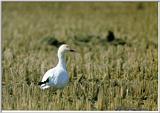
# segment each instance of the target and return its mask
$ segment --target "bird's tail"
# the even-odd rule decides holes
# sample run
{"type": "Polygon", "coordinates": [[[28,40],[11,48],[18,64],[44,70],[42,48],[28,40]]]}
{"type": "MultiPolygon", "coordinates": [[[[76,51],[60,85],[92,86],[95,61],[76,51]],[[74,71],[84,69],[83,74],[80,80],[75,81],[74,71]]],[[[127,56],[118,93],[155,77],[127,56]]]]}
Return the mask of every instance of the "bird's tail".
{"type": "Polygon", "coordinates": [[[39,82],[38,85],[39,85],[41,89],[45,89],[51,87],[45,83],[47,82],[39,82]]]}
{"type": "Polygon", "coordinates": [[[51,86],[45,85],[41,85],[40,88],[42,89],[46,89],[50,87],[51,86]]]}

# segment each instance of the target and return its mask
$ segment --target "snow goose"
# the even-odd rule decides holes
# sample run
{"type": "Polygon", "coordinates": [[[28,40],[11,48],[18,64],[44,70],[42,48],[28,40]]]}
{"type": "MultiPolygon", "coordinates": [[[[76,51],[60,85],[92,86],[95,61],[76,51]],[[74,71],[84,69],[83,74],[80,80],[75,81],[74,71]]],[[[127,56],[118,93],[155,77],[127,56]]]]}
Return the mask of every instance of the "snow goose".
{"type": "Polygon", "coordinates": [[[70,48],[70,46],[66,44],[64,44],[60,46],[58,50],[58,60],[59,60],[57,65],[55,65],[57,66],[53,68],[48,70],[44,75],[41,82],[38,83],[38,86],[39,84],[41,89],[45,89],[51,87],[51,86],[57,89],[57,88],[61,88],[65,87],[68,83],[69,81],[69,77],[66,69],[66,65],[64,57],[64,54],[69,51],[71,52],[75,52],[75,50],[70,48]]]}

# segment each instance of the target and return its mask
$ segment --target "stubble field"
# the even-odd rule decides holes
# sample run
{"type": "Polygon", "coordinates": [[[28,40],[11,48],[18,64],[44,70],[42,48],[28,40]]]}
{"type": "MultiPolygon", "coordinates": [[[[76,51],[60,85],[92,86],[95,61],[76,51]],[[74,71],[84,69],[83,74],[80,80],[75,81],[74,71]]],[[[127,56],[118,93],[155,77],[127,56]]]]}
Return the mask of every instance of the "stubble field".
{"type": "Polygon", "coordinates": [[[157,14],[157,3],[136,3],[118,2],[114,3],[110,2],[105,2],[101,3],[97,2],[92,2],[88,3],[78,2],[74,3],[70,2],[45,2],[40,3],[28,2],[2,2],[2,109],[5,110],[157,110],[158,86],[158,47],[157,14]],[[70,77],[70,81],[67,87],[63,89],[55,91],[51,88],[46,90],[41,90],[37,84],[42,78],[45,72],[56,65],[58,61],[57,56],[57,49],[55,40],[69,44],[73,48],[75,48],[78,52],[74,54],[72,53],[67,53],[66,56],[67,69],[70,77]],[[109,35],[109,31],[113,33],[114,35],[109,35]],[[111,41],[107,39],[111,37],[111,41]]]}

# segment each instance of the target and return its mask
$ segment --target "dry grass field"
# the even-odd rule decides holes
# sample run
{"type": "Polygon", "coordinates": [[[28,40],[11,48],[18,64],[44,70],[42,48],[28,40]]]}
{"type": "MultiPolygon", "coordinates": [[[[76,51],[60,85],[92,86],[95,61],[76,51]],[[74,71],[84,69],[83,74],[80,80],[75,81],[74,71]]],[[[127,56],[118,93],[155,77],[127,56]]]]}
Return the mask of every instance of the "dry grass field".
{"type": "Polygon", "coordinates": [[[158,44],[157,17],[157,3],[133,2],[74,2],[2,2],[2,110],[96,110],[114,110],[158,110],[157,102],[158,98],[158,44]],[[55,91],[51,88],[46,90],[41,90],[37,84],[42,78],[45,72],[56,65],[58,61],[57,56],[57,48],[61,42],[65,42],[78,51],[76,54],[71,53],[67,53],[65,58],[70,79],[68,86],[63,89],[55,91]]]}

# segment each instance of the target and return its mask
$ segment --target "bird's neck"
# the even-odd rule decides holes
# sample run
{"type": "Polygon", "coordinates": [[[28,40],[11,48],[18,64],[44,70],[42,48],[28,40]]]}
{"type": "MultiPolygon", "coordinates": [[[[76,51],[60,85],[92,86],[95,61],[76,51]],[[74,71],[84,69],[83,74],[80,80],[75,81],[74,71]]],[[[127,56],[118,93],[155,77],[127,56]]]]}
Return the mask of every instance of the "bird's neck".
{"type": "Polygon", "coordinates": [[[64,57],[64,53],[60,52],[58,52],[58,62],[57,66],[61,67],[65,69],[66,69],[66,63],[64,57]]]}

